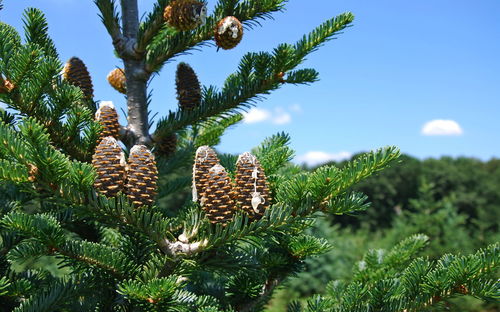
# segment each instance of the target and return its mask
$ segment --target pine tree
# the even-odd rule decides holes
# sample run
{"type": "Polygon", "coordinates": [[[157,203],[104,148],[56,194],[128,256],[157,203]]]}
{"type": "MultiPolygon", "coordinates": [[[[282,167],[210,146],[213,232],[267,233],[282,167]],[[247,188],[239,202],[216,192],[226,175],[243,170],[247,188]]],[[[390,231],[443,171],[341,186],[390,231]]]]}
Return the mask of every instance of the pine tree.
{"type": "MultiPolygon", "coordinates": [[[[241,197],[246,188],[235,188],[233,181],[237,176],[238,156],[213,153],[214,164],[198,176],[208,181],[195,181],[195,157],[210,157],[196,153],[217,144],[225,130],[242,119],[239,110],[253,106],[265,95],[285,84],[309,84],[319,79],[315,69],[298,68],[305,57],[352,23],[353,14],[344,13],[325,22],[294,44],[281,44],[271,52],[252,52],[244,56],[235,72],[227,78],[222,88],[203,86],[198,104],[197,87],[188,88],[196,102],[187,109],[185,105],[161,118],[152,133],[148,105],[148,81],[168,62],[223,35],[218,44],[228,48],[242,40],[240,24],[224,24],[224,18],[231,16],[248,29],[285,8],[286,0],[218,0],[212,13],[205,15],[205,3],[191,0],[158,0],[140,24],[136,0],[122,0],[119,11],[114,0],[94,0],[117,55],[123,62],[124,83],[121,75],[119,91],[126,92],[128,125],[117,125],[115,111],[98,111],[85,61],[73,58],[67,63],[64,77],[60,75],[64,67],[54,43],[47,33],[48,26],[42,11],[30,7],[24,15],[24,38],[11,26],[0,22],[0,67],[2,84],[0,99],[9,109],[0,115],[0,311],[260,311],[276,287],[300,269],[304,258],[324,252],[331,247],[326,241],[304,233],[318,214],[346,214],[366,208],[366,197],[350,190],[351,186],[394,162],[400,154],[395,147],[383,148],[363,155],[340,170],[332,166],[321,167],[311,173],[289,163],[294,153],[289,147],[290,138],[283,132],[270,137],[252,151],[258,173],[252,175],[259,195],[247,194],[258,217],[251,216],[234,201],[235,194],[241,197]],[[210,218],[211,210],[221,211],[222,218],[210,218]]],[[[464,284],[467,290],[488,298],[498,298],[493,281],[485,276],[484,266],[493,269],[498,263],[498,255],[490,252],[475,263],[467,263],[455,278],[462,277],[476,284],[464,284]]],[[[381,293],[374,301],[379,306],[386,304],[381,293]]],[[[432,275],[438,285],[444,277],[438,273],[432,275]]],[[[419,275],[421,266],[414,264],[412,274],[419,275]]],[[[363,292],[363,286],[354,286],[353,292],[363,292]]]]}

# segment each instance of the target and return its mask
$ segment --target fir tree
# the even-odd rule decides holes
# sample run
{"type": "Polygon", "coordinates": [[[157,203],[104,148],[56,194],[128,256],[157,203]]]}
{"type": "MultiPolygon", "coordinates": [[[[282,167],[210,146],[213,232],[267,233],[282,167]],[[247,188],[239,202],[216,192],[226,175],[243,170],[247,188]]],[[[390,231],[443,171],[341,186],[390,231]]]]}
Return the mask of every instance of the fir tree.
{"type": "MultiPolygon", "coordinates": [[[[148,104],[148,82],[166,63],[215,39],[217,46],[227,49],[237,45],[245,32],[284,8],[286,0],[219,0],[213,12],[206,15],[205,2],[192,0],[159,0],[141,23],[136,0],[122,0],[119,11],[114,0],[95,0],[103,23],[111,38],[117,55],[123,62],[123,68],[110,77],[110,83],[127,97],[128,125],[119,125],[113,107],[94,100],[92,80],[82,60],[73,57],[64,67],[54,43],[47,33],[48,26],[42,12],[32,8],[25,10],[23,38],[12,26],[0,23],[0,99],[10,111],[0,113],[0,310],[9,311],[257,311],[262,309],[277,286],[298,270],[306,257],[322,253],[330,248],[326,240],[305,234],[317,214],[345,214],[367,208],[366,197],[350,190],[351,186],[387,166],[400,155],[394,146],[364,154],[341,169],[331,166],[321,167],[313,172],[305,172],[289,163],[294,153],[288,146],[290,138],[282,133],[272,136],[245,156],[244,166],[234,155],[219,155],[208,146],[216,145],[225,129],[241,120],[240,110],[254,105],[267,94],[285,84],[309,84],[319,79],[315,69],[299,68],[304,58],[351,24],[354,15],[344,13],[325,22],[294,44],[281,44],[271,52],[252,52],[245,55],[234,73],[228,77],[222,87],[180,83],[180,108],[162,117],[152,132],[148,104]],[[26,265],[35,261],[56,264],[55,271],[44,265],[26,265]]],[[[470,292],[486,298],[498,298],[498,286],[486,275],[499,263],[495,245],[469,262],[457,260],[457,275],[441,274],[442,270],[428,272],[441,292],[459,282],[470,292]]],[[[426,262],[408,267],[412,284],[401,283],[402,295],[409,296],[420,289],[413,283],[422,280],[421,269],[430,267],[426,262]]],[[[396,304],[379,291],[372,301],[378,307],[396,304]]],[[[348,289],[360,294],[374,284],[360,272],[360,282],[366,280],[368,287],[358,284],[348,289]]],[[[433,303],[434,284],[429,284],[429,291],[421,293],[422,301],[433,303]]],[[[387,273],[375,263],[373,275],[377,277],[387,273]]],[[[396,261],[397,269],[404,269],[404,261],[396,261]]],[[[415,238],[397,247],[405,249],[415,238]]],[[[443,265],[456,262],[448,256],[443,265]]],[[[189,81],[197,81],[189,72],[189,81]]]]}

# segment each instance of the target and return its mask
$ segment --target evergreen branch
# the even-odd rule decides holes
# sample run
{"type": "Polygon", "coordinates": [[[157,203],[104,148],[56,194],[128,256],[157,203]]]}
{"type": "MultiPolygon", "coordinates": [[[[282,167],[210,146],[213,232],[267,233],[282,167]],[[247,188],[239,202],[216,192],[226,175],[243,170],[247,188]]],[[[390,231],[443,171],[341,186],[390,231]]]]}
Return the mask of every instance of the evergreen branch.
{"type": "Polygon", "coordinates": [[[268,300],[276,288],[282,283],[283,279],[281,278],[271,278],[266,281],[260,293],[260,296],[251,301],[244,304],[237,309],[238,312],[250,312],[255,311],[255,308],[260,306],[268,300]]]}
{"type": "Polygon", "coordinates": [[[98,213],[98,220],[111,226],[118,225],[126,229],[130,229],[138,233],[144,234],[159,245],[163,246],[165,239],[170,240],[174,239],[173,235],[170,231],[172,221],[164,216],[160,213],[151,209],[137,209],[131,206],[125,196],[118,196],[113,199],[108,199],[104,196],[92,194],[87,208],[91,209],[89,212],[94,214],[98,213]]]}
{"type": "Polygon", "coordinates": [[[39,258],[39,257],[48,255],[50,252],[49,248],[36,239],[26,239],[21,242],[8,252],[7,259],[12,263],[20,263],[22,264],[39,258]]]}
{"type": "MultiPolygon", "coordinates": [[[[18,307],[13,310],[15,312],[49,312],[56,311],[66,306],[69,298],[77,295],[77,288],[72,281],[67,281],[57,280],[56,282],[51,284],[49,288],[45,289],[41,292],[34,295],[21,303],[18,307]]],[[[72,299],[76,301],[76,298],[72,299]]]]}
{"type": "Polygon", "coordinates": [[[352,23],[354,19],[354,15],[349,12],[340,15],[327,21],[314,30],[308,36],[304,36],[300,41],[295,44],[295,52],[297,55],[297,60],[302,60],[310,53],[318,49],[321,45],[327,41],[334,39],[333,35],[334,36],[347,27],[352,23]]]}
{"type": "Polygon", "coordinates": [[[365,210],[369,208],[370,204],[367,202],[368,198],[365,194],[354,192],[350,193],[341,194],[326,201],[320,204],[320,209],[329,213],[340,215],[345,214],[349,214],[365,210]]]}
{"type": "Polygon", "coordinates": [[[71,240],[64,243],[63,245],[53,248],[53,252],[57,252],[66,257],[91,266],[103,269],[109,272],[119,279],[123,279],[127,277],[134,276],[137,267],[125,254],[120,251],[102,244],[94,243],[86,241],[81,241],[71,240]]]}
{"type": "Polygon", "coordinates": [[[158,307],[159,308],[158,304],[164,306],[172,305],[174,302],[173,298],[179,286],[178,280],[178,276],[173,275],[168,277],[160,278],[155,278],[145,282],[134,280],[128,280],[123,282],[118,285],[118,293],[124,295],[128,300],[141,302],[145,304],[149,303],[158,307]]]}
{"type": "Polygon", "coordinates": [[[37,167],[39,173],[38,175],[42,180],[52,184],[62,182],[68,175],[70,164],[69,159],[59,151],[53,148],[50,143],[50,137],[46,129],[33,118],[29,118],[24,120],[20,127],[20,131],[29,145],[30,149],[28,154],[37,167]]]}
{"type": "Polygon", "coordinates": [[[227,116],[221,117],[214,117],[210,118],[205,122],[200,125],[199,130],[195,138],[194,146],[199,147],[204,145],[213,146],[217,146],[220,142],[220,138],[228,128],[234,125],[239,122],[243,119],[243,114],[238,113],[227,116]]]}
{"type": "Polygon", "coordinates": [[[188,53],[189,50],[199,48],[207,44],[207,41],[213,37],[213,31],[218,21],[228,15],[236,16],[244,25],[251,25],[257,23],[256,19],[262,19],[270,17],[270,13],[283,10],[284,4],[287,0],[246,0],[241,2],[233,9],[229,8],[227,4],[233,1],[221,1],[215,9],[214,14],[206,18],[206,24],[192,31],[178,32],[174,32],[169,28],[165,28],[159,32],[154,41],[147,47],[146,62],[146,70],[151,73],[159,71],[165,62],[174,57],[179,55],[188,53]]]}
{"type": "MultiPolygon", "coordinates": [[[[312,196],[317,206],[326,206],[334,207],[338,202],[337,196],[347,191],[353,185],[388,166],[400,156],[400,152],[396,147],[392,146],[376,150],[362,155],[356,159],[350,162],[340,171],[336,168],[331,166],[320,167],[310,176],[312,196]]],[[[358,207],[365,207],[364,204],[358,207]]]]}
{"type": "Polygon", "coordinates": [[[18,86],[20,84],[31,75],[36,67],[37,66],[33,66],[38,63],[41,57],[40,53],[35,46],[28,44],[17,49],[15,53],[10,57],[9,64],[9,77],[11,81],[14,86],[18,86]]]}
{"type": "Polygon", "coordinates": [[[164,10],[170,1],[171,0],[158,0],[154,5],[152,12],[148,15],[145,21],[139,26],[137,51],[140,53],[144,52],[148,44],[150,44],[153,38],[160,30],[165,24],[164,18],[163,16],[164,10]]]}
{"type": "Polygon", "coordinates": [[[1,277],[0,280],[0,296],[2,296],[8,294],[8,289],[10,285],[10,281],[5,277],[1,277]]]}
{"type": "MultiPolygon", "coordinates": [[[[21,46],[21,38],[16,29],[10,25],[0,22],[0,38],[3,38],[0,41],[0,62],[2,65],[0,68],[2,69],[2,73],[7,74],[5,69],[9,63],[9,61],[13,54],[15,54],[21,46]]],[[[7,77],[11,77],[8,74],[7,77]]]]}
{"type": "MultiPolygon", "coordinates": [[[[172,112],[165,118],[159,121],[155,135],[161,137],[166,136],[197,122],[206,120],[210,117],[227,113],[238,108],[247,108],[251,106],[264,95],[279,88],[282,84],[288,81],[283,78],[285,73],[292,70],[302,62],[305,56],[352,22],[353,16],[348,12],[327,22],[316,29],[307,37],[298,42],[295,46],[287,45],[281,45],[275,50],[273,55],[264,52],[258,53],[247,53],[240,62],[239,70],[227,78],[223,88],[220,92],[214,87],[204,88],[201,106],[189,111],[183,110],[172,112]]],[[[291,82],[295,84],[301,83],[305,84],[317,81],[317,73],[312,70],[303,70],[292,73],[291,82]]]]}
{"type": "Polygon", "coordinates": [[[45,214],[30,215],[23,213],[11,212],[3,217],[0,221],[0,223],[6,227],[16,231],[27,237],[32,237],[42,242],[48,246],[57,246],[63,243],[66,235],[64,230],[61,227],[58,221],[52,216],[45,214]]]}
{"type": "Polygon", "coordinates": [[[25,182],[29,182],[28,174],[28,170],[26,166],[21,164],[15,163],[4,159],[0,159],[0,180],[8,180],[16,183],[25,182]]]}
{"type": "Polygon", "coordinates": [[[292,237],[289,242],[287,247],[289,251],[292,256],[299,259],[303,259],[310,256],[319,255],[329,251],[333,248],[326,239],[318,238],[310,235],[302,234],[297,236],[292,237]]]}
{"type": "Polygon", "coordinates": [[[267,176],[273,175],[288,162],[292,159],[294,154],[293,150],[289,147],[290,141],[290,136],[283,132],[274,135],[264,140],[259,147],[256,148],[253,152],[261,164],[267,176]]]}
{"type": "MultiPolygon", "coordinates": [[[[355,268],[355,278],[352,282],[334,281],[328,284],[326,297],[314,297],[307,302],[313,302],[315,307],[314,311],[323,311],[338,312],[351,311],[356,312],[381,310],[391,312],[414,312],[426,310],[438,303],[458,295],[470,295],[486,300],[498,300],[500,296],[500,285],[495,277],[495,273],[500,265],[500,247],[498,243],[490,246],[471,255],[465,256],[446,255],[436,263],[424,258],[419,258],[412,260],[417,252],[426,244],[427,238],[422,235],[416,235],[401,242],[387,254],[383,251],[369,251],[355,268]]],[[[301,306],[293,305],[295,311],[302,311],[301,306]]]]}
{"type": "Polygon", "coordinates": [[[112,39],[113,45],[120,56],[123,52],[125,41],[125,39],[121,31],[119,23],[120,19],[115,4],[115,0],[94,0],[94,2],[98,8],[100,12],[100,17],[108,32],[112,39]]]}
{"type": "Polygon", "coordinates": [[[24,29],[26,38],[26,42],[39,45],[43,50],[46,56],[50,57],[57,58],[58,56],[57,50],[53,42],[48,35],[48,25],[46,21],[45,17],[42,11],[34,8],[30,8],[26,10],[25,9],[23,23],[24,21],[24,29]]]}

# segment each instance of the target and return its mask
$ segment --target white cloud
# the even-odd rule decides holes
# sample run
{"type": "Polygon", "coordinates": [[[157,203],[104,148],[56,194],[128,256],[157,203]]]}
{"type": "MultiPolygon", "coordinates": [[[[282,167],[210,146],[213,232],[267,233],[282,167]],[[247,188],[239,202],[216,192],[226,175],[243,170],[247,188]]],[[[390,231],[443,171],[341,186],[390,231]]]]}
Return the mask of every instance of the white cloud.
{"type": "Polygon", "coordinates": [[[305,154],[297,157],[297,161],[307,164],[309,166],[314,166],[322,164],[331,161],[341,161],[352,157],[352,153],[346,151],[342,151],[337,153],[329,153],[322,151],[310,151],[305,154]]]}
{"type": "Polygon", "coordinates": [[[297,103],[292,105],[289,108],[292,112],[299,113],[303,112],[302,111],[302,107],[298,104],[297,103]]]}
{"type": "Polygon", "coordinates": [[[447,120],[435,119],[437,120],[432,120],[424,124],[421,131],[421,135],[432,136],[442,136],[461,135],[463,134],[463,130],[457,122],[453,120],[447,120]]]}
{"type": "Polygon", "coordinates": [[[267,110],[263,109],[255,108],[256,107],[252,108],[247,112],[243,113],[244,118],[243,122],[246,123],[256,123],[265,121],[270,119],[271,117],[271,112],[267,110]]]}
{"type": "Polygon", "coordinates": [[[246,112],[243,113],[244,118],[243,122],[248,124],[268,121],[272,123],[277,125],[281,125],[286,124],[291,122],[292,118],[291,114],[286,111],[280,107],[276,108],[273,112],[265,109],[255,108],[255,107],[246,112]]]}
{"type": "Polygon", "coordinates": [[[272,120],[273,123],[279,125],[290,123],[292,118],[291,119],[291,115],[282,108],[280,107],[279,107],[275,109],[272,120]]]}

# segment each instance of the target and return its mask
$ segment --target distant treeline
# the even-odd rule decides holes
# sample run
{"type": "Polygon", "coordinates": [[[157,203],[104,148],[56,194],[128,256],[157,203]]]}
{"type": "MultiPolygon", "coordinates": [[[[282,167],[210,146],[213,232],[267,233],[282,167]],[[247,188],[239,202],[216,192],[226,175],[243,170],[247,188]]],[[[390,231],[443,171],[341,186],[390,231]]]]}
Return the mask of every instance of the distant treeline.
{"type": "MultiPolygon", "coordinates": [[[[462,157],[456,158],[446,157],[422,160],[403,154],[399,163],[358,184],[354,190],[360,191],[368,195],[372,207],[355,217],[349,216],[343,216],[335,219],[336,223],[358,227],[362,224],[369,224],[372,229],[387,228],[391,226],[395,216],[413,208],[409,201],[420,198],[419,192],[423,185],[430,187],[435,201],[446,200],[454,205],[459,213],[467,216],[467,225],[484,234],[489,233],[497,233],[500,220],[500,159],[492,159],[486,162],[473,158],[462,157]]],[[[331,164],[342,167],[345,162],[331,164]]]]}

